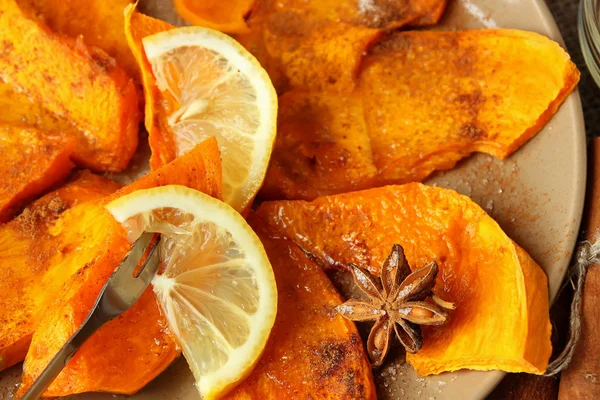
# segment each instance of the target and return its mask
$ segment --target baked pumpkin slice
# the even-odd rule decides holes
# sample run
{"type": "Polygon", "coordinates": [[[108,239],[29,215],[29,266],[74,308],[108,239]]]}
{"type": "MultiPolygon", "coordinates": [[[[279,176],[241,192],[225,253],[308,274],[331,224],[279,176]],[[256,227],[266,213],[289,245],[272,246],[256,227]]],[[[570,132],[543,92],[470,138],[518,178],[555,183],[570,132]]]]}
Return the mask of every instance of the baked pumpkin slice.
{"type": "MultiPolygon", "coordinates": [[[[36,300],[36,315],[39,316],[29,351],[25,359],[20,395],[24,393],[70,336],[77,330],[89,312],[100,290],[108,278],[124,257],[131,246],[127,239],[127,232],[102,206],[111,200],[136,190],[172,184],[185,185],[217,197],[221,195],[221,173],[219,152],[217,143],[214,138],[201,143],[181,157],[93,204],[85,204],[72,210],[53,225],[52,230],[65,231],[64,235],[72,236],[71,245],[75,248],[81,240],[75,237],[79,221],[95,220],[95,235],[104,240],[112,239],[110,243],[100,243],[85,252],[82,258],[96,256],[88,261],[64,265],[56,263],[51,264],[43,279],[39,295],[36,300]],[[103,227],[107,225],[113,228],[112,232],[103,227]]],[[[45,392],[45,396],[62,396],[86,392],[102,392],[132,394],[138,391],[165,369],[180,353],[179,346],[168,330],[166,321],[160,310],[154,293],[150,287],[133,307],[101,328],[83,345],[45,392]]]]}
{"type": "Polygon", "coordinates": [[[355,77],[364,53],[385,31],[409,25],[424,25],[437,23],[445,8],[446,0],[422,0],[363,2],[346,0],[286,0],[282,1],[266,0],[258,0],[248,19],[250,31],[237,36],[238,40],[254,54],[268,72],[278,92],[282,93],[293,87],[308,90],[324,90],[351,91],[355,84],[355,77]]]}
{"type": "Polygon", "coordinates": [[[342,300],[323,271],[290,240],[273,237],[259,217],[250,216],[250,224],[259,236],[264,246],[275,274],[278,291],[278,310],[274,326],[262,356],[251,375],[223,398],[234,400],[259,398],[286,399],[316,398],[323,399],[357,400],[376,399],[376,393],[370,365],[357,330],[354,324],[335,314],[334,307],[341,304],[342,300]]]}
{"type": "Polygon", "coordinates": [[[103,51],[94,47],[87,47],[81,38],[74,39],[51,31],[28,1],[3,0],[0,4],[0,79],[26,95],[29,99],[60,119],[67,121],[73,126],[73,133],[76,144],[73,158],[80,165],[102,171],[119,171],[125,169],[137,146],[140,115],[137,92],[132,79],[103,51]]]}
{"type": "Polygon", "coordinates": [[[253,54],[268,73],[277,92],[281,94],[293,87],[311,90],[351,91],[355,86],[355,78],[364,52],[382,36],[383,30],[362,25],[354,25],[336,20],[332,20],[313,14],[284,8],[280,10],[274,3],[269,1],[257,7],[248,20],[250,32],[236,36],[237,40],[253,54]]]}
{"type": "Polygon", "coordinates": [[[365,120],[371,141],[375,163],[384,182],[399,183],[422,180],[435,170],[452,168],[459,160],[475,151],[488,153],[500,159],[505,159],[536,134],[552,117],[578,83],[580,74],[568,55],[557,43],[537,33],[514,30],[491,30],[484,29],[453,32],[407,32],[397,33],[375,47],[365,59],[360,77],[360,90],[365,102],[365,120]]]}
{"type": "MultiPolygon", "coordinates": [[[[179,348],[167,330],[151,288],[126,312],[95,333],[81,348],[46,391],[44,396],[54,396],[93,391],[103,391],[117,393],[134,393],[166,368],[179,354],[179,348]]],[[[79,208],[78,220],[94,219],[97,225],[108,225],[114,228],[114,240],[101,244],[87,251],[104,254],[101,258],[93,258],[86,264],[73,264],[70,271],[51,269],[45,278],[61,276],[63,285],[53,285],[54,298],[49,298],[50,291],[44,287],[44,307],[40,304],[36,311],[41,312],[23,368],[21,391],[27,390],[34,380],[85,319],[94,304],[101,289],[114,270],[125,256],[130,248],[125,229],[102,207],[94,204],[79,208]],[[55,295],[60,290],[60,296],[55,295]]],[[[98,232],[98,237],[106,237],[107,230],[98,232]]],[[[74,223],[65,218],[63,223],[74,223]]],[[[74,228],[68,228],[72,233],[74,228]]]]}
{"type": "Polygon", "coordinates": [[[333,93],[295,89],[280,97],[277,141],[260,196],[271,199],[300,199],[311,200],[320,195],[328,195],[387,184],[399,184],[425,180],[433,171],[453,168],[458,161],[474,152],[485,152],[503,160],[538,133],[557,111],[579,80],[579,72],[565,51],[556,43],[536,33],[511,30],[472,30],[455,32],[432,32],[420,31],[395,33],[374,47],[363,61],[359,78],[359,88],[352,93],[340,95],[333,93]]]}
{"type": "Polygon", "coordinates": [[[70,157],[75,144],[67,135],[47,135],[33,128],[0,124],[0,158],[3,162],[0,166],[0,176],[4,177],[0,190],[0,223],[6,222],[28,202],[42,194],[65,179],[73,167],[70,157]]]}
{"type": "MultiPolygon", "coordinates": [[[[55,237],[50,234],[49,229],[58,219],[62,218],[65,211],[76,205],[98,199],[117,190],[121,186],[95,174],[87,172],[80,172],[64,186],[35,201],[18,216],[8,223],[0,227],[0,306],[2,310],[0,317],[0,370],[7,368],[23,360],[28,349],[35,326],[34,315],[36,300],[36,292],[39,288],[44,274],[55,260],[61,259],[64,265],[68,264],[68,260],[79,259],[76,253],[90,250],[86,245],[93,239],[89,237],[90,232],[77,231],[82,235],[78,240],[80,247],[70,246],[66,238],[61,235],[55,237]]],[[[80,223],[82,227],[87,228],[88,223],[80,223]]]]}
{"type": "Polygon", "coordinates": [[[378,170],[374,162],[373,150],[364,117],[364,108],[360,93],[356,92],[344,94],[325,92],[311,92],[294,89],[279,97],[279,109],[277,123],[277,136],[260,197],[268,199],[302,199],[311,200],[319,196],[370,188],[378,185],[378,170]]]}
{"type": "Polygon", "coordinates": [[[504,233],[497,223],[469,198],[450,190],[414,183],[401,186],[391,186],[320,198],[312,202],[296,201],[264,202],[256,213],[282,236],[292,240],[327,268],[344,268],[350,263],[366,268],[376,275],[394,243],[403,246],[410,267],[415,270],[434,260],[440,269],[434,292],[438,297],[456,303],[456,310],[450,312],[449,322],[445,326],[423,326],[423,347],[415,354],[407,354],[407,360],[421,376],[462,369],[497,370],[544,374],[551,352],[547,279],[545,273],[529,256],[504,233]]]}
{"type": "Polygon", "coordinates": [[[43,19],[45,23],[52,31],[75,38],[82,36],[86,45],[100,48],[116,60],[118,64],[132,77],[139,81],[139,72],[136,61],[130,50],[125,37],[123,15],[124,8],[132,2],[132,0],[90,0],[83,2],[76,0],[18,0],[22,1],[28,1],[43,19]]]}
{"type": "Polygon", "coordinates": [[[174,5],[180,17],[192,24],[218,30],[230,34],[246,33],[249,29],[245,22],[245,18],[249,13],[256,1],[257,0],[230,0],[226,1],[212,0],[199,2],[192,0],[175,0],[174,5]]]}

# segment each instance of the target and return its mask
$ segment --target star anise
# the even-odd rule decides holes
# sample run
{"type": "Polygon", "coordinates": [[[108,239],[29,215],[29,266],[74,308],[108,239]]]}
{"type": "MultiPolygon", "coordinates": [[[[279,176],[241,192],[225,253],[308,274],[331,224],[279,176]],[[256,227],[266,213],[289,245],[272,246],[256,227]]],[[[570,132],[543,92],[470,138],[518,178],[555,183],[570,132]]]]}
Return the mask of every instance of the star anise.
{"type": "Polygon", "coordinates": [[[416,353],[422,346],[422,333],[419,325],[442,325],[448,320],[448,314],[441,307],[453,309],[454,304],[432,297],[436,304],[424,301],[427,297],[432,296],[432,291],[439,268],[434,261],[412,273],[405,257],[403,249],[400,245],[394,244],[382,267],[380,278],[374,277],[369,271],[353,264],[349,265],[356,285],[368,296],[368,301],[350,300],[335,308],[344,317],[353,321],[375,321],[368,338],[367,349],[373,368],[381,365],[390,348],[392,329],[407,352],[416,353]]]}

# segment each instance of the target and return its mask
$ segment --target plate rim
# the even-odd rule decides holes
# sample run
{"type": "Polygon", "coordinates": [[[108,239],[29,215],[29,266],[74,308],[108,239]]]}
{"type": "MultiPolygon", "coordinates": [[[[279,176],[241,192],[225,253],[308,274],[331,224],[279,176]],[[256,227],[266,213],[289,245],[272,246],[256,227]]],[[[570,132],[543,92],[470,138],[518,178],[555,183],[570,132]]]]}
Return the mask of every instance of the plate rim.
{"type": "MultiPolygon", "coordinates": [[[[587,190],[587,167],[588,161],[587,136],[581,98],[578,87],[567,97],[561,107],[571,107],[573,114],[572,126],[574,135],[575,151],[580,156],[575,160],[576,166],[575,172],[578,190],[574,194],[574,200],[566,214],[574,217],[574,225],[578,227],[577,234],[568,239],[570,251],[569,263],[559,273],[563,283],[576,247],[581,229],[587,190]]],[[[558,42],[565,51],[570,54],[562,34],[550,9],[545,0],[530,0],[539,10],[542,17],[541,23],[547,28],[547,34],[543,34],[558,42]]],[[[488,371],[486,378],[482,383],[478,392],[472,395],[476,398],[484,399],[492,393],[508,373],[503,371],[488,371]]],[[[558,295],[558,293],[549,293],[551,309],[558,295]]]]}

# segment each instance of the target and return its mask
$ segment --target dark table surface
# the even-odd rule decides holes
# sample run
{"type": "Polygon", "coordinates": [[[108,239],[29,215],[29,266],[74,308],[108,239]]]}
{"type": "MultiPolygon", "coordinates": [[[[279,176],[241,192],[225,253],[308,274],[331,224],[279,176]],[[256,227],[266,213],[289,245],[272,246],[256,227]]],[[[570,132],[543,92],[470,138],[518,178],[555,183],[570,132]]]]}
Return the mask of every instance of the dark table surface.
{"type": "MultiPolygon", "coordinates": [[[[600,136],[600,90],[593,80],[586,66],[579,44],[577,21],[578,16],[579,0],[546,0],[548,5],[563,36],[568,51],[581,72],[581,79],[579,87],[583,108],[587,135],[589,139],[600,136]]],[[[544,377],[525,374],[508,374],[507,376],[487,399],[490,400],[515,400],[519,399],[554,400],[558,398],[560,376],[550,377],[544,377]]],[[[572,295],[572,291],[568,289],[563,292],[554,305],[551,312],[551,319],[555,327],[566,327],[568,323],[569,308],[572,295]]],[[[567,332],[563,329],[558,329],[558,332],[553,332],[553,344],[555,348],[561,348],[565,341],[567,332]]]]}
{"type": "Polygon", "coordinates": [[[579,85],[579,89],[582,100],[587,134],[590,138],[600,136],[600,90],[591,77],[586,67],[579,44],[577,22],[579,4],[579,0],[546,0],[549,7],[565,40],[567,49],[577,66],[581,72],[581,80],[579,85]]]}

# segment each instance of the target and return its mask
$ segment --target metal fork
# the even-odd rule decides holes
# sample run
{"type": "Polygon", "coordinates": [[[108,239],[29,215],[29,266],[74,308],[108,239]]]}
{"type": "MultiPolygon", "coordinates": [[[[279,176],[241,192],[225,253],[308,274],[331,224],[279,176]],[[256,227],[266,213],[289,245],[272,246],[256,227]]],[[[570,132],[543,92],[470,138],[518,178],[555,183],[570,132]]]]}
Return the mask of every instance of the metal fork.
{"type": "Polygon", "coordinates": [[[134,244],[130,251],[102,288],[98,297],[92,309],[78,330],[71,336],[67,342],[58,352],[21,399],[26,400],[37,400],[45,391],[88,338],[101,327],[127,310],[140,298],[157,272],[159,265],[157,246],[160,239],[160,234],[145,232],[134,244]],[[135,269],[139,266],[139,270],[135,269]]]}

